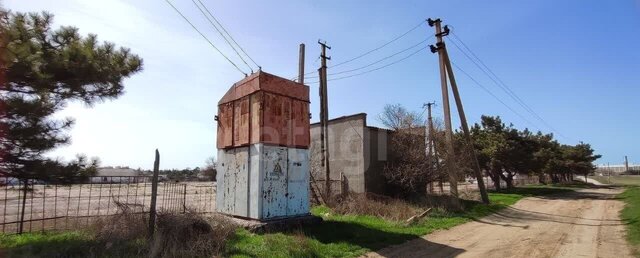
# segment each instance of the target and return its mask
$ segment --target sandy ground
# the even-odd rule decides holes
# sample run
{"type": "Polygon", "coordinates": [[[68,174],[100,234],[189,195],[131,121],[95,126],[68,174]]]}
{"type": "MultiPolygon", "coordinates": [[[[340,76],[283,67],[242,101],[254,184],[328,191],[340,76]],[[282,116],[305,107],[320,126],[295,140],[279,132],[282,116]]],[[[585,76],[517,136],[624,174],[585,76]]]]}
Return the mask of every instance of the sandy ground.
{"type": "MultiPolygon", "coordinates": [[[[118,209],[113,200],[129,204],[135,212],[148,211],[150,203],[151,183],[138,183],[122,184],[77,184],[69,186],[53,186],[35,185],[33,191],[28,192],[25,207],[25,231],[36,231],[44,229],[62,229],[73,228],[76,222],[69,223],[69,220],[79,219],[88,224],[88,217],[92,217],[117,214],[118,209]]],[[[207,213],[215,211],[215,182],[187,182],[174,184],[162,182],[158,186],[157,210],[183,211],[185,207],[192,211],[207,213]],[[184,193],[186,184],[186,196],[184,193]]],[[[2,186],[0,190],[0,233],[11,233],[16,232],[20,218],[22,203],[21,192],[14,186],[2,186]]]]}
{"type": "Polygon", "coordinates": [[[623,221],[620,220],[618,214],[625,204],[613,198],[623,190],[615,188],[582,189],[574,193],[553,196],[525,198],[513,206],[493,215],[443,231],[439,231],[421,238],[365,255],[364,257],[618,257],[632,257],[631,252],[624,239],[625,230],[623,221]]]}
{"type": "Polygon", "coordinates": [[[598,181],[591,178],[586,178],[586,179],[582,176],[577,176],[573,178],[576,179],[580,181],[593,184],[598,186],[605,185],[607,184],[600,183],[599,181],[598,181]]]}

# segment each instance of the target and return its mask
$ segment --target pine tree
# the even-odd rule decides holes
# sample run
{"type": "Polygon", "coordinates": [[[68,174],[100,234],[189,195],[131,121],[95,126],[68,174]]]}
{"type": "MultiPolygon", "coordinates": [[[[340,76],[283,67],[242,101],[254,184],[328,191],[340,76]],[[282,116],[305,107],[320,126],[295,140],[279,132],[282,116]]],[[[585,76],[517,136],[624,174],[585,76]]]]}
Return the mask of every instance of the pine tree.
{"type": "Polygon", "coordinates": [[[19,178],[43,178],[71,176],[95,170],[96,161],[89,162],[85,157],[81,156],[75,162],[67,163],[48,159],[42,154],[71,141],[67,132],[75,121],[70,118],[59,120],[53,119],[52,115],[63,108],[71,101],[80,101],[90,106],[98,102],[117,98],[124,93],[123,79],[128,77],[142,70],[142,59],[125,48],[118,48],[110,42],[99,43],[95,34],[82,37],[76,27],[64,26],[52,30],[53,15],[46,12],[38,13],[15,13],[0,9],[0,171],[19,178]]]}

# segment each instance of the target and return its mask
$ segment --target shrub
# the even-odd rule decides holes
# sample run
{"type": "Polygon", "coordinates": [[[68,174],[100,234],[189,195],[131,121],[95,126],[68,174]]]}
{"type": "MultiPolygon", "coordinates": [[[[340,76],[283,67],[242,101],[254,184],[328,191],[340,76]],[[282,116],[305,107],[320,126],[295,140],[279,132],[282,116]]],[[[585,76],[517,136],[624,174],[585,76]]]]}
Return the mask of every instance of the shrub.
{"type": "Polygon", "coordinates": [[[223,250],[226,242],[229,237],[234,234],[237,227],[231,220],[225,217],[218,215],[209,218],[205,218],[198,214],[192,212],[188,212],[183,214],[161,213],[158,215],[157,226],[157,230],[150,244],[150,257],[210,257],[219,255],[223,250]]]}

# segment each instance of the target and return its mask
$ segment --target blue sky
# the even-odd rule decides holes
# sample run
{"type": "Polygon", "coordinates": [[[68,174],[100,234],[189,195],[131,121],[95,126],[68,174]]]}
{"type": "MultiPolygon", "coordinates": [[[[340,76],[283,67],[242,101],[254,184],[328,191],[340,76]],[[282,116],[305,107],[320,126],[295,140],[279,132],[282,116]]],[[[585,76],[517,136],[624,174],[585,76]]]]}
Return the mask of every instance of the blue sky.
{"type": "MultiPolygon", "coordinates": [[[[589,142],[602,157],[597,163],[621,163],[626,154],[632,163],[640,163],[639,118],[640,105],[640,0],[616,1],[341,1],[220,1],[202,0],[252,57],[268,72],[285,77],[297,75],[298,43],[307,44],[307,71],[314,71],[319,65],[317,39],[325,40],[331,45],[329,66],[351,58],[376,47],[401,34],[428,17],[440,17],[520,98],[564,137],[558,136],[560,143],[589,142]]],[[[202,167],[206,158],[215,155],[215,124],[212,117],[217,113],[216,103],[231,85],[243,77],[163,1],[155,1],[4,0],[3,7],[16,11],[48,11],[56,15],[55,24],[77,26],[82,34],[95,33],[99,38],[127,47],[144,59],[144,71],[126,80],[126,94],[119,99],[98,104],[91,108],[73,102],[59,116],[75,117],[77,122],[71,133],[73,142],[48,154],[68,159],[79,153],[100,157],[104,165],[124,165],[147,168],[153,164],[153,149],[160,148],[163,168],[202,167]]],[[[376,118],[386,103],[399,103],[420,113],[423,103],[441,99],[436,55],[423,51],[403,61],[372,73],[329,82],[330,116],[335,117],[363,112],[367,113],[369,125],[381,125],[376,118]]],[[[512,100],[457,49],[449,43],[451,59],[506,103],[532,123],[528,124],[456,70],[457,77],[469,122],[476,123],[482,114],[497,115],[518,127],[553,132],[512,100]]],[[[433,34],[433,29],[424,25],[396,42],[365,57],[344,65],[329,73],[360,67],[415,44],[433,34]]],[[[174,0],[174,4],[225,53],[233,58],[233,53],[191,2],[174,0]]],[[[311,84],[311,103],[314,122],[318,117],[317,84],[311,84]]],[[[443,115],[440,106],[434,115],[443,115]]]]}

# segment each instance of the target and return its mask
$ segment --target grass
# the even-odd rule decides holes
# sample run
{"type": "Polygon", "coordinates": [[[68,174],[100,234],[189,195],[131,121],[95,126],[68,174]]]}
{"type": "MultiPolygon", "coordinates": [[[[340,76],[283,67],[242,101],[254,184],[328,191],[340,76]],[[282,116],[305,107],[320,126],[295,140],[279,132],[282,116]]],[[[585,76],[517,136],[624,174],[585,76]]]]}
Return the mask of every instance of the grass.
{"type": "Polygon", "coordinates": [[[626,203],[625,208],[621,212],[621,218],[625,221],[627,229],[627,239],[631,245],[635,255],[640,258],[640,187],[629,187],[619,196],[626,203]]]}
{"type": "Polygon", "coordinates": [[[80,257],[86,254],[85,247],[91,245],[92,241],[92,237],[82,232],[70,231],[72,232],[31,233],[26,233],[19,235],[0,235],[0,257],[80,257]]]}
{"type": "Polygon", "coordinates": [[[257,234],[242,230],[227,244],[226,256],[235,257],[356,257],[374,250],[378,250],[387,246],[401,243],[430,233],[437,230],[447,229],[488,215],[515,203],[526,196],[542,195],[573,191],[567,187],[528,187],[515,189],[507,193],[503,192],[493,192],[489,194],[491,205],[483,205],[476,202],[465,202],[465,212],[451,213],[436,211],[430,214],[428,218],[410,225],[383,219],[375,216],[359,215],[344,215],[336,214],[326,206],[317,206],[312,209],[312,214],[323,217],[325,221],[319,225],[310,226],[287,232],[280,232],[257,234]]]}
{"type": "MultiPolygon", "coordinates": [[[[410,225],[367,215],[342,215],[334,213],[329,207],[317,206],[312,208],[312,214],[323,217],[324,223],[286,231],[255,234],[243,229],[238,230],[228,241],[223,255],[230,257],[356,257],[371,251],[417,238],[437,230],[447,229],[488,215],[504,208],[527,196],[542,195],[571,191],[568,187],[528,187],[518,188],[508,192],[493,192],[489,194],[492,205],[483,205],[477,202],[465,201],[465,212],[450,213],[439,210],[434,211],[426,218],[410,225]]],[[[0,235],[0,257],[80,257],[95,256],[94,248],[97,243],[93,236],[80,232],[53,232],[16,235],[0,235]]],[[[135,257],[140,255],[133,251],[129,253],[99,253],[98,257],[135,257]]],[[[630,211],[629,215],[638,214],[638,205],[635,211],[630,211]]]]}
{"type": "Polygon", "coordinates": [[[617,176],[611,176],[610,178],[606,176],[592,176],[588,177],[603,183],[604,183],[608,184],[610,182],[611,184],[620,185],[631,186],[635,185],[636,186],[640,186],[640,176],[634,175],[621,175],[617,176]]]}

